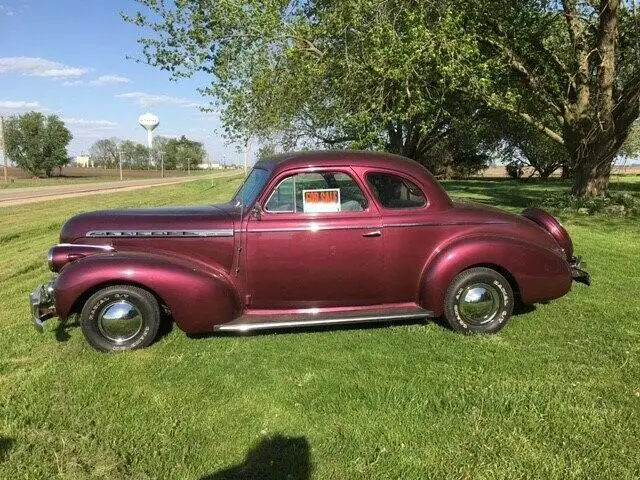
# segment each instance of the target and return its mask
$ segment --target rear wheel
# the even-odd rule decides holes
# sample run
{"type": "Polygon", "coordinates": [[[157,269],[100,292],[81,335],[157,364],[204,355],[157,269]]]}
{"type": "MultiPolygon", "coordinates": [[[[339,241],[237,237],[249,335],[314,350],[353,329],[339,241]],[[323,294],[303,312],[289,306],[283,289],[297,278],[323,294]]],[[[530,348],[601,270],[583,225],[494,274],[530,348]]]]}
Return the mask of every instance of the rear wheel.
{"type": "Polygon", "coordinates": [[[475,267],[458,274],[446,292],[444,309],[445,317],[449,325],[455,330],[467,334],[494,334],[504,327],[510,318],[513,311],[514,297],[512,289],[508,281],[500,274],[494,270],[482,267],[475,267]]]}
{"type": "Polygon", "coordinates": [[[81,328],[86,339],[91,346],[100,351],[113,351],[128,350],[145,347],[152,343],[158,332],[160,324],[160,309],[157,301],[151,293],[141,288],[128,285],[115,285],[100,290],[92,295],[85,304],[81,313],[81,328]]]}

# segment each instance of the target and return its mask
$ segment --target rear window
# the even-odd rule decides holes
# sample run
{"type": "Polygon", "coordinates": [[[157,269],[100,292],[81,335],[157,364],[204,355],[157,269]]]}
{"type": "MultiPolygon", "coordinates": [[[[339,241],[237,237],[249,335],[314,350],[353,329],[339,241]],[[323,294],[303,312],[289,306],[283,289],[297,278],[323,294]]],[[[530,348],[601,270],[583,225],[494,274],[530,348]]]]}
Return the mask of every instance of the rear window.
{"type": "Polygon", "coordinates": [[[396,175],[385,173],[369,173],[367,176],[367,181],[376,197],[384,208],[395,209],[418,208],[425,206],[427,203],[422,191],[412,182],[406,179],[396,175]]]}

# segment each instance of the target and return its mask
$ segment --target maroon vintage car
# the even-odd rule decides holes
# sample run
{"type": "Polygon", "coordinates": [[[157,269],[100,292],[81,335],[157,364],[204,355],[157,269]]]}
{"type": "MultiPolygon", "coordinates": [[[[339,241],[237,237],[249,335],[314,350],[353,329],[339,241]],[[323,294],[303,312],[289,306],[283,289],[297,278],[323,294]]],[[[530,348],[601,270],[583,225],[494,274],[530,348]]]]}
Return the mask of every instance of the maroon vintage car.
{"type": "Polygon", "coordinates": [[[33,320],[40,329],[47,318],[79,313],[83,332],[90,345],[100,350],[121,350],[147,346],[154,340],[165,312],[187,334],[220,331],[244,332],[253,330],[444,317],[452,328],[463,333],[495,333],[507,323],[517,302],[531,304],[561,297],[570,290],[573,279],[589,285],[591,279],[574,256],[571,238],[557,220],[539,209],[528,209],[520,216],[476,204],[452,201],[430,173],[416,162],[397,156],[376,153],[331,151],[282,155],[258,162],[232,200],[227,204],[180,208],[109,211],[80,214],[64,224],[59,241],[47,254],[51,271],[58,273],[49,284],[39,286],[31,296],[33,320]]]}

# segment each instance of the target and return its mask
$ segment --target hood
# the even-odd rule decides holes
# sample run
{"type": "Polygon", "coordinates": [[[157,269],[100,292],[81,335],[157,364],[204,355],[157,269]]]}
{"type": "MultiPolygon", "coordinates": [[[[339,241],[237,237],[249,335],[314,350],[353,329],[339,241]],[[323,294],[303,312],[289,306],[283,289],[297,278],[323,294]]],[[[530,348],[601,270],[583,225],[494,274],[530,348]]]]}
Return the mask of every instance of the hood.
{"type": "Polygon", "coordinates": [[[199,232],[233,231],[235,222],[240,220],[241,211],[231,203],[226,204],[173,208],[130,209],[97,211],[79,214],[71,218],[63,225],[60,236],[60,243],[70,243],[87,236],[107,237],[151,235],[155,232],[179,232],[185,235],[194,236],[199,236],[199,232]]]}

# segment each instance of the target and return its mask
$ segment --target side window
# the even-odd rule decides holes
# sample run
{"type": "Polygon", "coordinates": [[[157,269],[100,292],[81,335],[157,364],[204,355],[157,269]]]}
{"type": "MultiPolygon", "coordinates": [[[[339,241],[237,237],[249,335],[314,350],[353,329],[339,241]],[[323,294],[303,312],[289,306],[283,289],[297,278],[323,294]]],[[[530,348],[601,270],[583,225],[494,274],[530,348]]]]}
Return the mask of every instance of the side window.
{"type": "Polygon", "coordinates": [[[414,183],[396,175],[384,173],[368,173],[367,180],[376,197],[385,208],[393,209],[412,208],[422,207],[426,205],[426,200],[421,190],[414,183]]]}
{"type": "Polygon", "coordinates": [[[298,174],[287,178],[281,182],[272,193],[264,208],[270,212],[288,212],[321,213],[351,211],[364,211],[367,207],[367,199],[355,181],[347,174],[340,172],[313,172],[298,174]]]}

